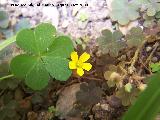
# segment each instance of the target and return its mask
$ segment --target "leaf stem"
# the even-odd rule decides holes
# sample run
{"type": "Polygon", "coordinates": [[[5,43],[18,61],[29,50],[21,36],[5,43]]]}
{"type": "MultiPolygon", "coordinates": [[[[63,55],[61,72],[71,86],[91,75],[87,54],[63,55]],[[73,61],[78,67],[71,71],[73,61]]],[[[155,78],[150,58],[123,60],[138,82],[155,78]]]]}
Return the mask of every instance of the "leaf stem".
{"type": "Polygon", "coordinates": [[[14,76],[13,74],[9,75],[8,75],[0,78],[0,81],[2,81],[2,80],[10,78],[14,76]]]}
{"type": "Polygon", "coordinates": [[[131,75],[134,71],[134,67],[138,59],[139,54],[141,50],[146,42],[146,40],[144,40],[140,46],[139,46],[134,55],[134,56],[131,61],[131,66],[129,68],[129,72],[131,75]]]}
{"type": "Polygon", "coordinates": [[[13,36],[7,39],[0,44],[0,52],[2,50],[9,45],[16,41],[16,36],[17,35],[13,36]]]}

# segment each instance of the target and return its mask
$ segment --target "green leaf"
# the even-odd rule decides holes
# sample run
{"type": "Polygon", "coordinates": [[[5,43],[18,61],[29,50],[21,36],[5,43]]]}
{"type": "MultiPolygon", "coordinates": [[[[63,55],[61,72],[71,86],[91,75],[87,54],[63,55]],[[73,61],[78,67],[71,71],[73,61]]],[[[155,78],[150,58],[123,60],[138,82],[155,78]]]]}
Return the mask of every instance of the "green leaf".
{"type": "Polygon", "coordinates": [[[154,16],[156,13],[156,9],[154,7],[150,6],[151,7],[148,7],[147,11],[147,15],[150,16],[154,16]]]}
{"type": "Polygon", "coordinates": [[[43,23],[39,25],[33,30],[31,29],[25,29],[19,32],[16,39],[18,45],[27,53],[22,55],[19,55],[12,59],[10,66],[12,73],[17,77],[24,78],[25,80],[26,85],[35,90],[39,90],[42,89],[47,86],[47,85],[49,81],[49,74],[55,79],[64,81],[68,79],[71,75],[71,71],[68,66],[69,62],[70,61],[66,58],[69,58],[71,53],[74,49],[73,44],[70,38],[66,36],[63,36],[55,37],[55,29],[51,24],[43,23]]]}
{"type": "Polygon", "coordinates": [[[157,12],[155,16],[157,19],[160,19],[160,12],[157,12]]]}
{"type": "Polygon", "coordinates": [[[26,77],[25,83],[30,87],[35,90],[40,90],[44,88],[48,85],[49,79],[49,75],[44,66],[42,62],[42,61],[39,60],[34,66],[28,73],[26,77]]]}
{"type": "Polygon", "coordinates": [[[139,27],[135,27],[131,29],[129,34],[127,34],[125,38],[126,38],[128,46],[131,47],[136,47],[140,45],[144,40],[145,38],[143,32],[143,30],[139,27]]]}
{"type": "Polygon", "coordinates": [[[158,0],[148,0],[148,3],[146,4],[147,12],[148,17],[149,16],[153,16],[158,12],[160,11],[160,2],[159,4],[160,1],[158,0]]]}
{"type": "Polygon", "coordinates": [[[151,63],[150,66],[151,70],[152,68],[152,72],[156,72],[160,71],[160,62],[156,62],[158,63],[151,63]]]}
{"type": "Polygon", "coordinates": [[[43,58],[43,60],[45,63],[46,68],[48,72],[49,72],[52,77],[58,80],[65,81],[69,78],[72,72],[71,71],[68,66],[68,62],[70,61],[64,58],[58,57],[53,57],[47,56],[43,58]]]}
{"type": "Polygon", "coordinates": [[[134,4],[128,2],[128,0],[113,0],[111,4],[111,10],[112,8],[110,15],[111,19],[114,21],[118,21],[119,24],[124,25],[128,24],[131,20],[136,20],[139,16],[138,10],[138,6],[134,4]]]}
{"type": "Polygon", "coordinates": [[[74,49],[73,44],[70,38],[66,36],[60,36],[56,38],[53,43],[49,48],[49,50],[47,54],[49,56],[54,56],[59,57],[57,56],[64,58],[69,58],[71,53],[74,49]]]}
{"type": "Polygon", "coordinates": [[[24,54],[20,55],[19,55],[13,58],[10,65],[11,71],[14,75],[20,78],[22,78],[26,77],[26,75],[32,68],[33,67],[34,67],[37,62],[38,61],[36,57],[31,56],[24,54]]]}
{"type": "Polygon", "coordinates": [[[131,92],[132,88],[132,85],[129,83],[128,83],[124,86],[125,88],[126,93],[127,92],[131,92]]]}
{"type": "Polygon", "coordinates": [[[35,90],[39,90],[45,87],[46,86],[47,86],[49,79],[49,75],[46,70],[42,62],[42,61],[35,57],[26,55],[18,55],[20,56],[17,56],[11,61],[11,65],[10,65],[12,73],[16,76],[23,78],[25,78],[25,83],[30,87],[35,90]]]}
{"type": "Polygon", "coordinates": [[[127,92],[125,89],[125,87],[120,88],[116,93],[116,96],[121,99],[123,107],[124,106],[128,106],[134,103],[136,99],[139,94],[139,90],[137,88],[133,87],[131,90],[131,92],[127,92]]]}
{"type": "Polygon", "coordinates": [[[0,8],[0,28],[7,28],[9,24],[9,17],[7,13],[8,12],[2,11],[0,8]]]}
{"type": "Polygon", "coordinates": [[[147,88],[146,88],[144,92],[142,92],[133,106],[131,106],[131,107],[127,112],[123,118],[123,120],[153,120],[158,112],[159,112],[159,108],[160,102],[159,104],[160,96],[160,89],[159,84],[160,86],[160,79],[159,81],[160,75],[160,74],[157,74],[153,76],[150,79],[150,81],[147,88]]]}
{"type": "Polygon", "coordinates": [[[102,36],[101,36],[98,38],[97,39],[98,45],[99,43],[99,49],[103,52],[101,53],[106,54],[108,53],[112,56],[116,57],[118,54],[120,50],[124,48],[125,44],[124,42],[119,39],[121,39],[123,35],[120,31],[116,31],[112,33],[111,31],[106,29],[107,30],[103,30],[102,32],[102,36]]]}
{"type": "Polygon", "coordinates": [[[30,53],[30,52],[34,54],[40,54],[46,51],[49,46],[51,45],[55,38],[56,29],[51,24],[45,23],[43,23],[39,25],[33,30],[29,29],[25,29],[19,32],[19,33],[16,38],[16,41],[17,43],[20,47],[21,48],[26,51],[30,53]]]}
{"type": "Polygon", "coordinates": [[[81,12],[79,15],[79,20],[83,22],[87,20],[88,18],[88,14],[86,13],[81,12]]]}

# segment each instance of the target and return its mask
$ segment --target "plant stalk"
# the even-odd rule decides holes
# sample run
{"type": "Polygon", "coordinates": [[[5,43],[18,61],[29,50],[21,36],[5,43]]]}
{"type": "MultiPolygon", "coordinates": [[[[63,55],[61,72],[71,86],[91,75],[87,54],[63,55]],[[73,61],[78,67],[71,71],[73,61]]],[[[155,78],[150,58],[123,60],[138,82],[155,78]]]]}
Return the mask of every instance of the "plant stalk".
{"type": "Polygon", "coordinates": [[[7,39],[0,44],[0,52],[2,50],[9,45],[16,41],[16,36],[17,35],[13,36],[7,39]]]}
{"type": "Polygon", "coordinates": [[[9,75],[8,75],[0,78],[0,81],[2,81],[2,80],[10,78],[14,76],[13,74],[9,75]]]}

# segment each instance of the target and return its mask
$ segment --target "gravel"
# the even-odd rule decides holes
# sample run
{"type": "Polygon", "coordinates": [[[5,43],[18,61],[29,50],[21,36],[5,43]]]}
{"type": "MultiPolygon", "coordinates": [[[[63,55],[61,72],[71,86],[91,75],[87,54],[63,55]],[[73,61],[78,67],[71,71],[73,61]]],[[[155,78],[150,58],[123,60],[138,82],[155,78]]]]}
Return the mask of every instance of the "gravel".
{"type": "Polygon", "coordinates": [[[73,38],[74,39],[87,35],[89,35],[90,39],[95,40],[100,34],[101,30],[106,28],[112,30],[112,23],[110,19],[109,18],[109,11],[107,8],[107,4],[105,0],[100,0],[102,1],[96,0],[81,0],[83,1],[76,0],[76,3],[75,0],[54,0],[54,2],[51,0],[0,0],[1,8],[9,12],[10,18],[12,25],[16,24],[19,20],[23,18],[27,18],[33,26],[37,25],[41,22],[51,22],[58,30],[59,31],[66,34],[70,34],[73,38]],[[65,6],[61,7],[55,6],[45,7],[47,6],[29,6],[28,4],[33,5],[35,5],[39,3],[52,3],[56,5],[61,3],[64,4],[70,4],[74,3],[83,4],[83,6],[77,5],[79,6],[68,6],[70,7],[65,6]],[[79,20],[79,16],[82,11],[88,15],[88,19],[87,20],[83,22],[79,20]],[[12,6],[10,5],[14,3],[15,4],[27,4],[25,7],[17,6],[12,6]],[[84,6],[85,3],[88,3],[88,6],[84,6]]]}

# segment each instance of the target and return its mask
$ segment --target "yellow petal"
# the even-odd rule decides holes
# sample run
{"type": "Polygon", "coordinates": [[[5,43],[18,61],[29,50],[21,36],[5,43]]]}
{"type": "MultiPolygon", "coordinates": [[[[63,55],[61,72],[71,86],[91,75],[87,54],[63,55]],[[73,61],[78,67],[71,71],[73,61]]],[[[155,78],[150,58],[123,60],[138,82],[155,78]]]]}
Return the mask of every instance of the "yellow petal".
{"type": "Polygon", "coordinates": [[[87,53],[85,52],[80,56],[79,60],[83,62],[86,62],[90,57],[91,56],[87,53]]]}
{"type": "Polygon", "coordinates": [[[88,71],[92,68],[92,65],[89,63],[83,63],[83,64],[82,68],[88,71]]]}
{"type": "Polygon", "coordinates": [[[80,77],[81,76],[84,74],[84,70],[81,68],[77,68],[77,73],[80,77]]]}
{"type": "Polygon", "coordinates": [[[72,69],[76,69],[76,62],[72,61],[70,61],[69,64],[69,68],[72,69]]]}
{"type": "Polygon", "coordinates": [[[78,60],[78,56],[77,52],[72,52],[71,55],[72,62],[73,61],[77,62],[78,60]]]}

